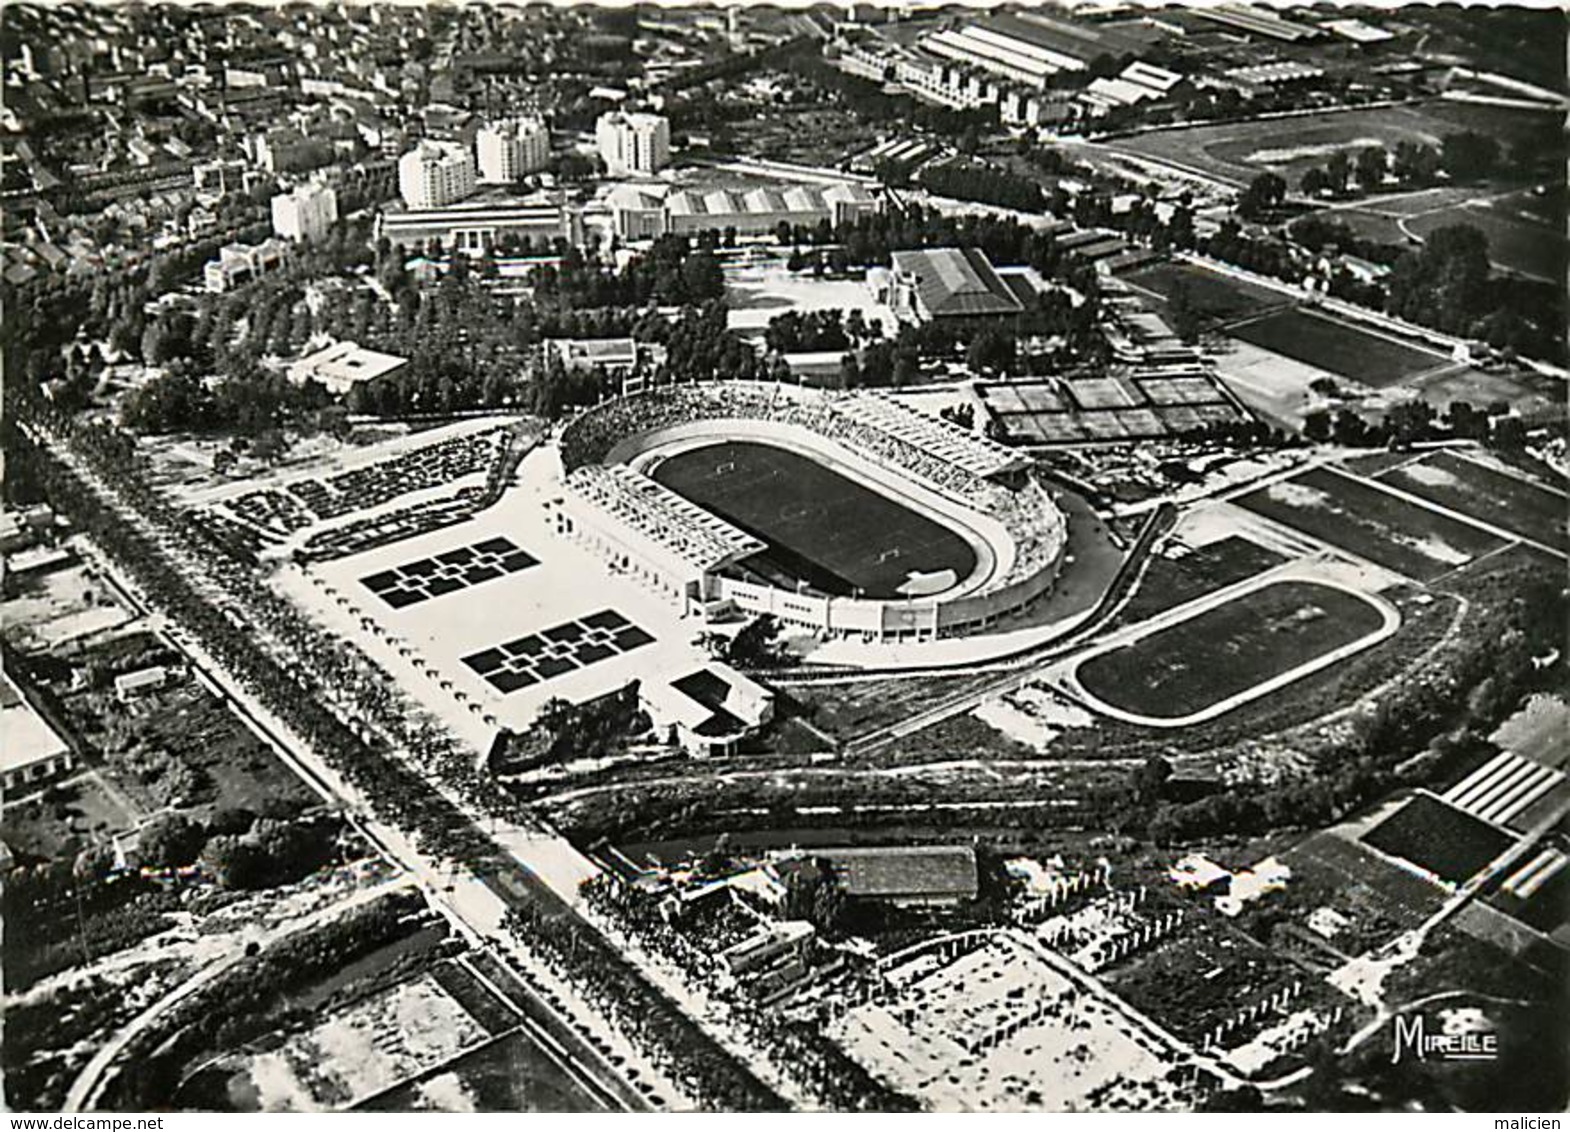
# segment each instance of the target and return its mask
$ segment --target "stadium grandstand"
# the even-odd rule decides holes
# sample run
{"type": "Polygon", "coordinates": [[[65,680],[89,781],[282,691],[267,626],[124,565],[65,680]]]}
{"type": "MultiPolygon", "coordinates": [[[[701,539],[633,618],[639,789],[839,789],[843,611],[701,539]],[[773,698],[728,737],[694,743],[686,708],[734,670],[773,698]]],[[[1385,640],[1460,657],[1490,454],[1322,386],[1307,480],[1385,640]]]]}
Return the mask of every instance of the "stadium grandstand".
{"type": "Polygon", "coordinates": [[[620,552],[620,564],[629,568],[652,558],[644,572],[648,579],[664,586],[673,594],[689,593],[704,575],[766,549],[764,543],[625,465],[587,465],[574,469],[565,479],[566,490],[585,506],[574,510],[581,522],[598,535],[603,549],[620,552]]]}
{"type": "MultiPolygon", "coordinates": [[[[797,628],[832,636],[859,636],[866,640],[919,640],[976,631],[1027,606],[1053,588],[1068,534],[1064,514],[1018,454],[946,422],[927,418],[885,396],[831,394],[757,382],[725,381],[663,387],[606,402],[577,416],[559,438],[567,491],[551,504],[557,533],[583,542],[688,611],[768,613],[797,628]],[[947,532],[969,546],[975,563],[938,582],[912,575],[895,599],[820,590],[807,575],[783,570],[762,551],[774,551],[768,531],[745,532],[655,481],[656,468],[680,455],[719,444],[764,445],[810,460],[947,532]]],[[[823,536],[810,530],[810,511],[790,503],[781,513],[809,543],[823,536]]],[[[810,557],[810,547],[789,552],[810,557]]]]}
{"type": "Polygon", "coordinates": [[[1030,462],[1017,452],[991,440],[980,437],[954,423],[922,413],[888,396],[869,395],[834,403],[833,410],[847,419],[921,448],[979,478],[1002,477],[1022,470],[1030,462]]]}

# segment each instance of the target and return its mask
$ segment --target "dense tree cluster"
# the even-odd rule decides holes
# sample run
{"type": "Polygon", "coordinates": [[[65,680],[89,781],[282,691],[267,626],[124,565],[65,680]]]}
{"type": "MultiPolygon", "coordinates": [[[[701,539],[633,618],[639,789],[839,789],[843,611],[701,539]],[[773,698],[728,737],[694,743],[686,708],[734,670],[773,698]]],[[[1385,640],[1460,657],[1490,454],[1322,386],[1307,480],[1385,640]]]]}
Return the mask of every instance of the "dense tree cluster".
{"type": "Polygon", "coordinates": [[[836,309],[811,311],[788,311],[771,319],[765,331],[765,343],[772,352],[787,353],[845,350],[853,344],[881,335],[881,328],[868,327],[860,310],[852,310],[847,317],[843,311],[836,309]]]}
{"type": "Polygon", "coordinates": [[[778,642],[783,627],[772,615],[764,614],[752,619],[733,635],[711,634],[706,636],[705,643],[712,653],[733,666],[745,669],[757,669],[777,667],[787,662],[788,656],[778,642]]]}
{"type": "Polygon", "coordinates": [[[648,731],[650,721],[640,708],[638,681],[633,681],[618,690],[578,705],[559,698],[551,698],[541,707],[529,729],[521,734],[506,732],[498,739],[490,760],[492,769],[505,773],[578,759],[598,759],[619,752],[630,738],[648,731]]]}
{"type": "Polygon", "coordinates": [[[415,929],[414,916],[427,914],[420,895],[401,891],[351,909],[338,919],[281,938],[169,1008],[159,1024],[138,1035],[130,1051],[138,1071],[113,1076],[105,1103],[117,1109],[148,1110],[167,1107],[181,1083],[188,1063],[204,1051],[237,1047],[288,1022],[300,1022],[314,1016],[298,1012],[288,1018],[289,991],[306,987],[415,929]]]}
{"type": "Polygon", "coordinates": [[[1045,210],[1046,198],[1035,182],[985,162],[972,160],[956,160],[928,165],[921,170],[919,181],[922,187],[935,195],[986,204],[1019,211],[1036,213],[1045,210]]]}
{"type": "Polygon", "coordinates": [[[1412,140],[1400,141],[1392,152],[1381,146],[1363,146],[1352,157],[1347,149],[1336,150],[1324,164],[1310,167],[1300,175],[1299,188],[1307,196],[1318,196],[1327,192],[1337,196],[1347,194],[1353,182],[1366,194],[1388,187],[1407,189],[1428,187],[1438,182],[1441,171],[1451,183],[1463,184],[1486,179],[1501,171],[1501,147],[1496,137],[1474,131],[1459,131],[1444,136],[1439,147],[1412,140]]]}
{"type": "MultiPolygon", "coordinates": [[[[1562,338],[1563,298],[1553,286],[1492,273],[1486,236],[1473,225],[1455,224],[1432,232],[1421,247],[1405,249],[1396,256],[1384,286],[1362,283],[1344,271],[1332,278],[1330,294],[1372,307],[1414,323],[1466,338],[1480,339],[1499,349],[1554,362],[1566,354],[1562,338]]],[[[1250,236],[1230,217],[1216,233],[1197,242],[1200,251],[1217,259],[1296,284],[1308,277],[1311,266],[1300,249],[1276,236],[1250,236]]],[[[1342,234],[1336,226],[1301,220],[1318,249],[1326,246],[1318,241],[1342,234]]]]}
{"type": "Polygon", "coordinates": [[[1454,439],[1476,440],[1500,450],[1520,450],[1526,443],[1527,427],[1523,419],[1510,413],[1508,403],[1498,402],[1480,409],[1465,401],[1453,401],[1442,415],[1424,400],[1412,400],[1395,404],[1377,420],[1369,420],[1351,408],[1340,408],[1333,413],[1324,409],[1311,410],[1304,419],[1304,436],[1311,441],[1355,448],[1374,447],[1406,448],[1423,441],[1454,439]]]}
{"type": "Polygon", "coordinates": [[[1281,206],[1285,201],[1287,185],[1283,178],[1273,172],[1266,172],[1255,177],[1240,195],[1236,205],[1237,214],[1247,220],[1253,220],[1281,206]]]}
{"type": "Polygon", "coordinates": [[[724,297],[724,279],[714,252],[720,237],[711,231],[694,240],[684,235],[668,234],[657,239],[647,253],[631,258],[618,273],[590,264],[577,249],[569,249],[558,266],[544,265],[533,268],[529,278],[534,297],[543,305],[566,309],[698,305],[724,297]]]}
{"type": "Polygon", "coordinates": [[[257,368],[250,379],[229,376],[211,385],[186,370],[156,375],[126,395],[121,406],[121,423],[140,434],[223,432],[252,437],[280,428],[287,422],[305,422],[311,414],[326,408],[332,400],[326,389],[315,381],[300,385],[291,384],[282,374],[257,368]]]}
{"type": "Polygon", "coordinates": [[[599,933],[584,931],[569,920],[544,914],[537,906],[531,905],[508,911],[506,927],[556,973],[570,983],[703,1108],[726,1112],[780,1111],[789,1106],[736,1059],[710,1040],[682,1010],[615,954],[599,933]]]}
{"type": "MultiPolygon", "coordinates": [[[[758,1003],[742,982],[710,991],[725,1000],[732,1020],[749,1046],[761,1051],[815,1101],[815,1106],[830,1111],[911,1112],[916,1103],[879,1081],[829,1040],[816,1020],[793,1019],[758,1003]]],[[[603,876],[583,886],[586,901],[619,931],[698,980],[708,980],[715,964],[711,938],[702,923],[691,923],[702,911],[691,913],[688,922],[669,920],[659,912],[659,898],[603,876]]],[[[802,913],[804,918],[815,916],[827,923],[840,920],[835,908],[845,908],[845,899],[838,885],[821,871],[808,867],[812,879],[799,886],[794,900],[788,898],[787,915],[802,913]]]]}

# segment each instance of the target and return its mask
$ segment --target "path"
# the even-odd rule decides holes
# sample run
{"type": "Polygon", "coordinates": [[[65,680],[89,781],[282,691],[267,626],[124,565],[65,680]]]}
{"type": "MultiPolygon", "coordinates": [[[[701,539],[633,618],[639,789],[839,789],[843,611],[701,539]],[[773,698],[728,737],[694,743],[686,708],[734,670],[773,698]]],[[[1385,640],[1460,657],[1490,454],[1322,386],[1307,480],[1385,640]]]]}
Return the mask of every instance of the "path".
{"type": "Polygon", "coordinates": [[[101,1047],[79,1074],[68,1091],[62,1110],[66,1113],[77,1113],[91,1108],[108,1082],[107,1072],[127,1045],[156,1022],[168,1010],[224,975],[249,957],[249,943],[265,949],[287,937],[317,926],[390,893],[413,885],[412,877],[402,876],[363,890],[273,931],[256,933],[240,948],[221,960],[209,964],[156,1000],[129,1022],[107,1043],[101,1047]]]}

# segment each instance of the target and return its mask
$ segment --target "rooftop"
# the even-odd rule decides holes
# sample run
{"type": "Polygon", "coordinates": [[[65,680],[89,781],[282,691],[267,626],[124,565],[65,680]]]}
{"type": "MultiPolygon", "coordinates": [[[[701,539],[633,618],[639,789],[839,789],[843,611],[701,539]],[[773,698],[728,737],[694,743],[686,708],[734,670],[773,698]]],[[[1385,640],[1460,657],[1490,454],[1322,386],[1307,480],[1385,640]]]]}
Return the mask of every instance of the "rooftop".
{"type": "Polygon", "coordinates": [[[978,873],[974,848],[962,845],[860,848],[832,848],[812,851],[814,857],[827,859],[839,875],[847,895],[874,898],[925,897],[954,897],[973,898],[978,890],[978,873]]]}
{"type": "Polygon", "coordinates": [[[892,252],[892,263],[896,272],[914,278],[918,297],[923,307],[934,317],[1018,314],[1023,308],[1017,297],[1002,281],[984,254],[976,248],[941,248],[892,252]]]}
{"type": "Polygon", "coordinates": [[[290,367],[290,378],[300,382],[314,378],[334,393],[342,393],[359,381],[372,380],[397,370],[407,363],[405,358],[364,348],[351,341],[334,343],[300,359],[290,367]]]}
{"type": "Polygon", "coordinates": [[[8,675],[0,675],[0,732],[5,737],[0,746],[0,768],[8,773],[66,753],[70,749],[64,740],[28,703],[8,675]]]}

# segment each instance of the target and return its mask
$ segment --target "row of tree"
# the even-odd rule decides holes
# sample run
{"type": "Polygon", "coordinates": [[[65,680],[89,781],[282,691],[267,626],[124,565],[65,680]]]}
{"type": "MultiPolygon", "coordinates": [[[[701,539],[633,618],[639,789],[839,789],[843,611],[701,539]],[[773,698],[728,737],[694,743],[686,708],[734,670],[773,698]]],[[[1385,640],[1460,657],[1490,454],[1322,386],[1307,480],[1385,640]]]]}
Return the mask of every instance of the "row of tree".
{"type": "Polygon", "coordinates": [[[1464,184],[1484,180],[1501,171],[1502,146],[1494,136],[1473,131],[1463,131],[1446,134],[1438,147],[1415,141],[1400,141],[1393,152],[1380,145],[1357,148],[1353,157],[1346,148],[1334,151],[1323,165],[1311,166],[1300,175],[1299,186],[1304,195],[1317,196],[1327,192],[1338,197],[1347,193],[1354,178],[1363,193],[1375,192],[1391,186],[1406,189],[1428,187],[1438,182],[1441,171],[1451,183],[1464,184]]]}
{"type": "Polygon", "coordinates": [[[1047,201],[1039,185],[1033,181],[986,162],[973,160],[955,160],[925,165],[918,178],[921,187],[938,196],[981,203],[1031,213],[1039,213],[1045,210],[1047,201]]]}

